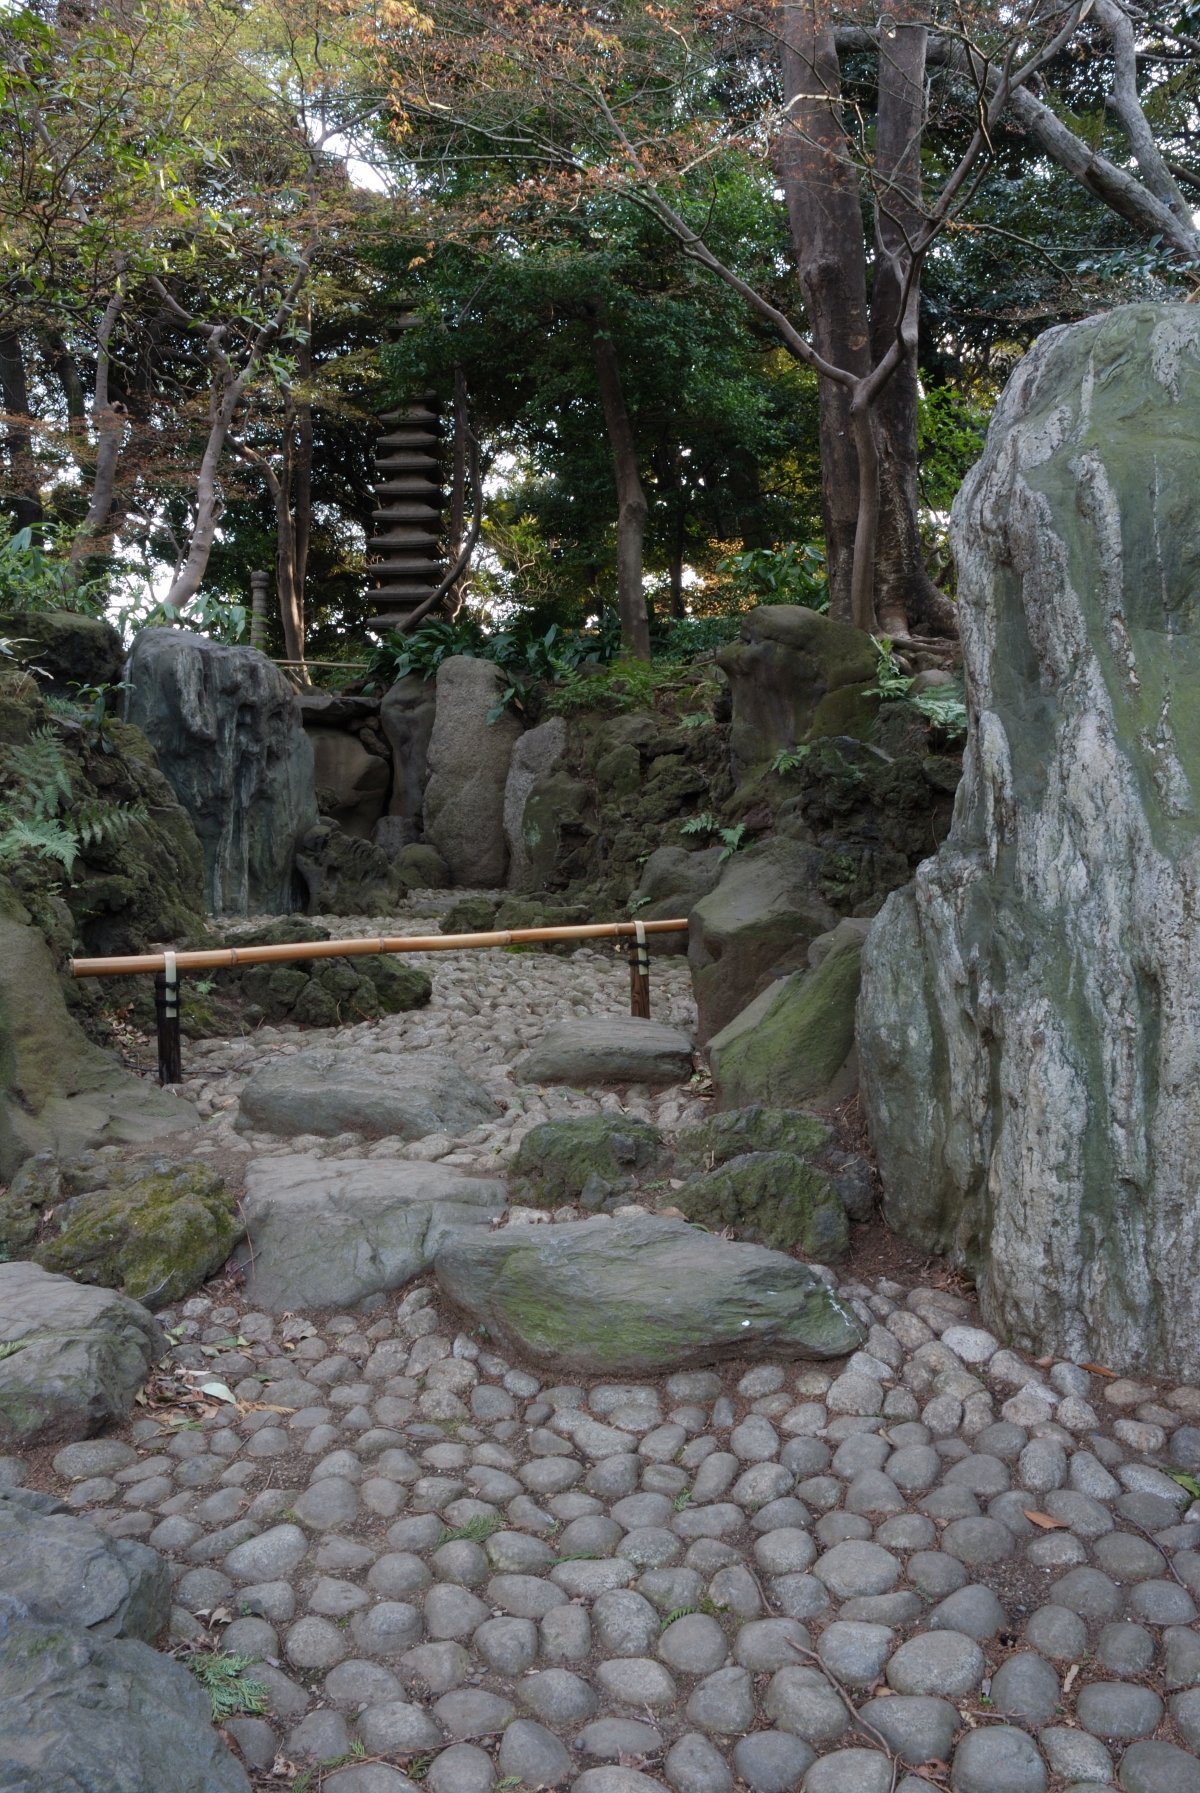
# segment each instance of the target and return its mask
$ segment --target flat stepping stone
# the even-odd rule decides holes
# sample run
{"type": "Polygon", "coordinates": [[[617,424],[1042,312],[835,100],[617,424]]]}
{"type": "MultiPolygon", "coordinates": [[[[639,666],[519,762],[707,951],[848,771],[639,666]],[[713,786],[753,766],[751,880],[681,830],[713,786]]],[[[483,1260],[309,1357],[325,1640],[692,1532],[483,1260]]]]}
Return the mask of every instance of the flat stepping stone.
{"type": "Polygon", "coordinates": [[[549,1029],[516,1067],[524,1083],[568,1082],[588,1085],[610,1083],[676,1083],[686,1081],[692,1074],[692,1045],[687,1036],[660,1023],[641,1018],[593,1017],[583,1020],[562,1021],[549,1029]]]}
{"type": "Polygon", "coordinates": [[[437,1250],[463,1233],[482,1232],[505,1210],[506,1190],[499,1180],[471,1178],[440,1165],[369,1159],[321,1160],[303,1155],[283,1155],[254,1160],[247,1166],[245,1209],[249,1239],[242,1252],[248,1276],[247,1297],[267,1312],[351,1306],[375,1293],[401,1286],[428,1268],[437,1250]]]}
{"type": "Polygon", "coordinates": [[[843,1356],[863,1342],[863,1328],[853,1313],[806,1264],[763,1247],[719,1240],[680,1221],[647,1216],[611,1220],[599,1218],[569,1226],[508,1228],[446,1245],[434,1260],[441,1292],[476,1325],[485,1324],[490,1337],[530,1361],[553,1364],[557,1372],[638,1373],[675,1369],[728,1357],[843,1356]]]}
{"type": "Polygon", "coordinates": [[[289,1138],[303,1134],[330,1137],[349,1131],[372,1137],[400,1137],[410,1142],[438,1132],[457,1136],[497,1117],[493,1098],[450,1057],[432,1052],[380,1053],[351,1048],[303,1051],[268,1063],[251,1075],[241,1092],[238,1131],[275,1133],[289,1138]]]}

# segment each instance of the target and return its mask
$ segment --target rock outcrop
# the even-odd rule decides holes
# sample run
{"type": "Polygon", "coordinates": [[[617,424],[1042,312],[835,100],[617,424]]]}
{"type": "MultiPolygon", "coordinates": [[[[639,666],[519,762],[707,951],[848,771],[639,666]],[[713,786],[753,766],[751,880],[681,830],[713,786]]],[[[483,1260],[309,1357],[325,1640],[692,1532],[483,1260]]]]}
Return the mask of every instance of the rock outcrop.
{"type": "Polygon", "coordinates": [[[502,1181],[463,1176],[441,1165],[360,1159],[328,1161],[297,1155],[253,1161],[248,1167],[245,1206],[250,1241],[242,1253],[249,1279],[248,1290],[256,1305],[270,1312],[349,1307],[371,1295],[399,1287],[428,1269],[439,1249],[465,1235],[484,1234],[505,1209],[506,1197],[502,1181]]]}
{"type": "Polygon", "coordinates": [[[111,1537],[48,1496],[20,1490],[0,1490],[0,1581],[4,1594],[22,1603],[33,1620],[45,1623],[81,1626],[92,1638],[134,1638],[153,1645],[169,1619],[171,1582],[166,1562],[157,1552],[130,1538],[111,1537]]]}
{"type": "Polygon", "coordinates": [[[102,619],[64,610],[6,612],[0,619],[0,633],[12,642],[14,660],[20,665],[37,669],[40,689],[70,701],[78,699],[81,687],[115,686],[121,679],[125,656],[120,635],[112,624],[102,619]]]}
{"type": "Polygon", "coordinates": [[[307,895],[306,908],[313,914],[351,915],[356,914],[376,915],[392,913],[407,892],[408,882],[394,860],[379,846],[326,820],[307,830],[295,844],[295,866],[307,895]]]}
{"type": "Polygon", "coordinates": [[[926,1250],[947,1252],[976,1271],[986,1321],[1013,1345],[1128,1371],[1190,1378],[1200,1374],[1200,1213],[1195,1200],[1196,1143],[1200,1136],[1200,942],[1195,917],[1200,867],[1200,742],[1195,725],[1200,649],[1195,603],[1195,492],[1200,476],[1200,320],[1192,308],[1136,305],[1045,334],[1016,369],[993,418],[983,458],[963,483],[952,521],[972,722],[951,838],[884,907],[865,951],[858,1023],[864,1089],[891,1224],[926,1250]]]}
{"type": "Polygon", "coordinates": [[[558,1373],[643,1374],[736,1358],[836,1357],[853,1351],[865,1336],[858,1320],[807,1264],[755,1245],[730,1243],[676,1220],[647,1216],[643,1218],[598,1218],[567,1226],[510,1227],[443,1248],[434,1261],[441,1292],[472,1321],[482,1322],[497,1342],[558,1373]]]}
{"type": "Polygon", "coordinates": [[[493,662],[457,655],[442,662],[436,676],[436,712],[428,748],[428,778],[424,798],[425,835],[446,861],[456,884],[496,887],[505,883],[508,853],[504,832],[504,794],[513,748],[522,731],[520,723],[506,711],[489,723],[488,717],[502,701],[503,677],[493,662]]]}
{"type": "Polygon", "coordinates": [[[421,818],[428,775],[428,747],[433,728],[436,703],[434,682],[410,673],[392,685],[381,700],[380,721],[392,753],[393,779],[388,814],[417,822],[421,818]]]}
{"type": "Polygon", "coordinates": [[[91,1043],[68,1012],[47,942],[6,881],[0,878],[0,1179],[10,1179],[26,1159],[45,1149],[66,1157],[103,1144],[142,1142],[197,1124],[193,1105],[145,1083],[123,1070],[113,1055],[91,1043]]]}
{"type": "Polygon", "coordinates": [[[810,941],[837,925],[837,917],[815,888],[822,860],[819,850],[799,842],[776,837],[727,859],[716,887],[696,904],[690,915],[689,955],[697,1001],[699,1038],[703,1041],[723,1028],[784,970],[805,965],[810,941]]]}
{"type": "Polygon", "coordinates": [[[734,1109],[753,1104],[795,1107],[853,1095],[857,1076],[854,1035],[862,947],[872,923],[848,918],[829,934],[813,941],[807,951],[816,964],[776,980],[708,1042],[708,1055],[721,1106],[734,1109]]]}
{"type": "Polygon", "coordinates": [[[128,663],[130,720],[142,728],[157,751],[162,769],[192,820],[203,846],[208,907],[215,914],[282,912],[301,906],[293,881],[296,843],[316,822],[312,749],[303,728],[296,698],[284,677],[261,652],[247,647],[227,647],[185,630],[152,627],[138,634],[128,663]]]}
{"type": "Polygon", "coordinates": [[[0,1360],[0,1446],[49,1444],[88,1437],[110,1420],[124,1421],[150,1368],[166,1348],[166,1337],[145,1307],[110,1290],[85,1287],[28,1263],[0,1263],[0,1343],[11,1347],[0,1360]]]}
{"type": "MultiPolygon", "coordinates": [[[[526,732],[514,745],[505,788],[503,818],[505,835],[509,851],[508,883],[510,888],[520,891],[536,889],[538,885],[536,865],[523,831],[527,800],[536,784],[556,771],[567,751],[568,733],[565,720],[555,717],[526,732]]],[[[540,841],[531,843],[536,848],[540,841]]]]}
{"type": "Polygon", "coordinates": [[[752,610],[742,623],[739,638],[716,655],[732,689],[731,746],[737,771],[760,765],[807,738],[845,735],[866,738],[878,709],[878,698],[866,694],[876,682],[876,653],[870,635],[801,606],[772,605],[752,610]]]}

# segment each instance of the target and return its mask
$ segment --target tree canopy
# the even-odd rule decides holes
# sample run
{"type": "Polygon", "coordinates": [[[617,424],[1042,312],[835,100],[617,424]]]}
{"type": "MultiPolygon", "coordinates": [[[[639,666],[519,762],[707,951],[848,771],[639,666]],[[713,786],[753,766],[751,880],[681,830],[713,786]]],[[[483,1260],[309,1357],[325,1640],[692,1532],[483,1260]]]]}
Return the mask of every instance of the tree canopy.
{"type": "Polygon", "coordinates": [[[361,659],[367,646],[373,443],[381,413],[430,393],[446,417],[464,383],[486,478],[485,529],[466,600],[498,620],[575,626],[615,608],[644,593],[658,618],[736,609],[753,591],[795,593],[785,569],[827,563],[833,611],[914,639],[953,633],[953,571],[945,550],[945,515],[1002,383],[1034,336],[1051,326],[1136,297],[1190,299],[1198,289],[1200,15],[1186,7],[1027,0],[1007,10],[969,0],[905,0],[888,14],[808,0],[769,9],[722,0],[559,7],[530,0],[382,0],[365,10],[323,0],[68,0],[8,10],[0,26],[0,359],[5,603],[69,603],[244,635],[252,569],[275,567],[271,651],[292,659],[361,659]]]}

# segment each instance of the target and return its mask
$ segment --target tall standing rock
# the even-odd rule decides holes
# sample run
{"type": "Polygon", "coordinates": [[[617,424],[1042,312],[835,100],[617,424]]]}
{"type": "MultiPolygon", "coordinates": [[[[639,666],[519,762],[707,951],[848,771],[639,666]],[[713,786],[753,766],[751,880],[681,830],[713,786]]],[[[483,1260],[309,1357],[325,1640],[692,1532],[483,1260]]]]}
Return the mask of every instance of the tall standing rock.
{"type": "Polygon", "coordinates": [[[435,714],[435,683],[416,674],[408,674],[390,687],[380,703],[380,720],[393,755],[393,780],[388,815],[420,823],[428,774],[428,752],[435,714]]]}
{"type": "Polygon", "coordinates": [[[296,697],[281,673],[256,649],[224,646],[188,631],[153,627],[138,634],[129,661],[129,719],[140,726],[156,748],[163,771],[193,821],[204,851],[207,905],[215,915],[285,911],[300,906],[293,885],[295,843],[317,822],[312,749],[304,730],[296,697]]]}
{"type": "Polygon", "coordinates": [[[519,722],[505,711],[490,723],[487,717],[499,705],[503,690],[503,677],[491,661],[456,655],[443,661],[437,672],[435,718],[428,748],[429,775],[424,797],[425,835],[449,866],[455,884],[494,887],[504,884],[508,856],[504,830],[504,794],[513,748],[522,731],[519,722]]]}
{"type": "Polygon", "coordinates": [[[865,950],[858,1022],[863,1085],[891,1222],[906,1236],[975,1267],[987,1322],[1018,1346],[1184,1381],[1200,1375],[1200,1075],[1200,613],[1196,570],[1200,554],[1200,319],[1191,308],[1137,305],[1045,334],[1013,373],[991,425],[984,455],[961,489],[952,520],[972,724],[951,837],[882,911],[865,950]]]}
{"type": "Polygon", "coordinates": [[[558,769],[567,751],[567,727],[564,718],[553,717],[519,737],[513,748],[504,795],[503,824],[510,856],[508,882],[511,888],[522,891],[536,888],[538,883],[535,865],[524,837],[524,821],[526,804],[535,785],[558,769]]]}

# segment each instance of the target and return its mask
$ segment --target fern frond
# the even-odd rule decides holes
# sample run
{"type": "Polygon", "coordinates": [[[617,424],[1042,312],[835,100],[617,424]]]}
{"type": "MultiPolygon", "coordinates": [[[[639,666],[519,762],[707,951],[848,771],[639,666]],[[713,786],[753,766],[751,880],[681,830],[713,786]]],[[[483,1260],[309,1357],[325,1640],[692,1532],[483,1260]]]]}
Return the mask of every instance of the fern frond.
{"type": "Polygon", "coordinates": [[[124,804],[108,802],[101,799],[85,799],[77,805],[71,815],[71,821],[78,833],[81,847],[121,838],[134,823],[143,822],[149,820],[149,812],[143,803],[124,804]]]}
{"type": "Polygon", "coordinates": [[[70,872],[79,851],[79,839],[72,831],[53,819],[36,816],[29,819],[11,822],[0,834],[0,862],[10,863],[20,858],[23,853],[30,852],[61,863],[66,871],[70,872]]]}
{"type": "Polygon", "coordinates": [[[17,788],[11,799],[15,807],[31,816],[49,819],[58,814],[60,804],[71,801],[72,791],[69,771],[62,743],[49,726],[35,732],[28,741],[7,751],[3,770],[9,779],[15,780],[17,788]]]}

